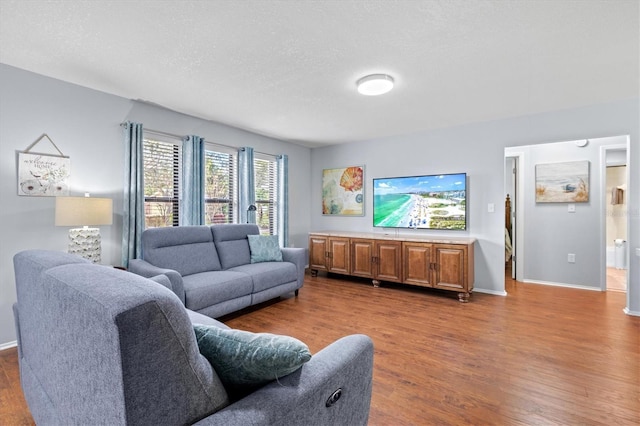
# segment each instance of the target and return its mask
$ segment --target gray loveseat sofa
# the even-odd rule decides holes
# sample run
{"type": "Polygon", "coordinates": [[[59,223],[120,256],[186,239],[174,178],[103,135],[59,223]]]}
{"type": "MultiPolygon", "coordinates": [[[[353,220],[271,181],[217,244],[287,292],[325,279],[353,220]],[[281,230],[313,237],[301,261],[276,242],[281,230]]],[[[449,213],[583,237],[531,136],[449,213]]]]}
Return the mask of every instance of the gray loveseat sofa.
{"type": "Polygon", "coordinates": [[[172,291],[177,295],[187,308],[214,318],[293,292],[297,295],[303,284],[307,258],[305,248],[281,248],[283,262],[270,262],[252,263],[248,235],[259,235],[259,228],[253,224],[224,224],[208,226],[186,226],[146,229],[142,235],[142,258],[130,260],[129,271],[147,277],[163,274],[170,278],[172,291]]]}
{"type": "Polygon", "coordinates": [[[164,286],[171,286],[166,276],[155,277],[158,282],[124,271],[91,263],[74,255],[53,251],[29,250],[14,255],[17,301],[14,306],[21,384],[33,418],[38,425],[241,425],[366,425],[370,406],[373,348],[371,340],[363,335],[351,335],[338,340],[313,355],[309,361],[296,371],[256,390],[232,403],[214,368],[199,351],[192,323],[228,328],[218,321],[186,309],[176,295],[164,286]],[[334,396],[340,388],[340,398],[334,396]]]}

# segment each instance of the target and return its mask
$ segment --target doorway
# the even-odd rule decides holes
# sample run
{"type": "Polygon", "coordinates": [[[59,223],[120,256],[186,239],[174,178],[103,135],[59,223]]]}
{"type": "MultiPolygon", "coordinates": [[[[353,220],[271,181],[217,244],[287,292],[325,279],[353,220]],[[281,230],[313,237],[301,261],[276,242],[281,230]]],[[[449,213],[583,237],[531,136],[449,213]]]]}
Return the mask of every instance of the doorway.
{"type": "Polygon", "coordinates": [[[517,259],[517,221],[516,210],[518,199],[518,161],[519,157],[515,156],[505,157],[505,185],[504,189],[505,197],[505,269],[505,277],[509,277],[513,280],[517,280],[517,269],[516,265],[517,259]]]}
{"type": "MultiPolygon", "coordinates": [[[[578,288],[606,290],[607,273],[605,254],[608,238],[606,234],[607,203],[605,195],[606,155],[608,150],[622,150],[627,165],[629,161],[629,136],[623,135],[586,140],[547,143],[509,147],[505,147],[505,196],[513,185],[515,197],[511,205],[515,206],[513,220],[516,240],[513,245],[516,254],[515,275],[519,281],[578,288]],[[591,165],[592,179],[590,183],[592,198],[590,202],[572,206],[568,203],[544,204],[535,202],[535,164],[576,160],[588,160],[591,165]],[[512,157],[517,159],[515,183],[506,183],[511,180],[510,174],[512,157]],[[571,229],[594,230],[591,232],[576,232],[571,229]]],[[[625,211],[622,220],[628,224],[628,216],[625,211]]],[[[625,191],[626,203],[631,195],[629,191],[625,191]]],[[[625,174],[628,183],[629,170],[627,166],[625,174]]],[[[624,269],[625,282],[628,277],[624,269]]],[[[625,256],[628,263],[629,254],[625,256]]]]}
{"type": "Polygon", "coordinates": [[[615,147],[607,147],[604,154],[605,160],[605,193],[602,199],[606,202],[605,227],[605,237],[606,291],[627,292],[627,263],[628,259],[627,250],[627,178],[628,174],[627,165],[627,154],[626,147],[621,148],[615,147]]]}

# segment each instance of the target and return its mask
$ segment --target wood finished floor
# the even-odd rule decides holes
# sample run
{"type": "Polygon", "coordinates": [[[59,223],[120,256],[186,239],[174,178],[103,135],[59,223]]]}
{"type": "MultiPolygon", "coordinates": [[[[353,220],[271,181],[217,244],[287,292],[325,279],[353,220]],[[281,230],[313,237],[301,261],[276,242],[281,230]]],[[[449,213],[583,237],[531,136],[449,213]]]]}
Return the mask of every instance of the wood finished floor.
{"type": "MultiPolygon", "coordinates": [[[[474,292],[469,304],[459,303],[455,294],[390,285],[375,289],[368,281],[321,275],[314,278],[308,276],[298,298],[282,299],[223,318],[230,327],[291,335],[303,340],[314,353],[341,336],[353,333],[369,334],[375,343],[374,382],[369,425],[637,425],[640,421],[640,318],[628,316],[622,312],[626,295],[619,292],[598,292],[521,283],[507,279],[508,298],[474,292]]],[[[0,425],[33,424],[20,390],[15,348],[0,352],[0,425]]]]}

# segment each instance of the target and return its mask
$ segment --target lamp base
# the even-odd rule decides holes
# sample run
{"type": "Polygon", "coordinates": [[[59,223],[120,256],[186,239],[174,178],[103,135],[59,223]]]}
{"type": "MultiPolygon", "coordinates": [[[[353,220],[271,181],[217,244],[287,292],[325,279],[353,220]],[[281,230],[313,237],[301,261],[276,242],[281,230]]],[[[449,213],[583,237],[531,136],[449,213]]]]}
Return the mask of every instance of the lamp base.
{"type": "Polygon", "coordinates": [[[101,259],[101,236],[98,228],[88,228],[75,228],[69,230],[69,239],[68,252],[72,254],[76,254],[95,263],[100,263],[101,259]]]}

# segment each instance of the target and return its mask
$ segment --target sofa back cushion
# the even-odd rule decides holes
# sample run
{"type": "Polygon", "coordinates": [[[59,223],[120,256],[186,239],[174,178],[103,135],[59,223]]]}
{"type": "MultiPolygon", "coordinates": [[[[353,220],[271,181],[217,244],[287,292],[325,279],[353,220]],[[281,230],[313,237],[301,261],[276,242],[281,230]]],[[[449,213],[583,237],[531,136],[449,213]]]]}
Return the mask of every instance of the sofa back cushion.
{"type": "Polygon", "coordinates": [[[250,250],[247,235],[259,235],[259,229],[257,225],[253,224],[224,224],[220,225],[212,225],[211,230],[214,242],[218,251],[221,265],[224,270],[242,265],[251,263],[250,250]]]}
{"type": "Polygon", "coordinates": [[[180,226],[176,227],[150,228],[142,233],[142,254],[144,260],[158,267],[172,269],[184,276],[202,272],[220,270],[222,269],[216,248],[214,244],[210,228],[206,226],[180,226]]]}

